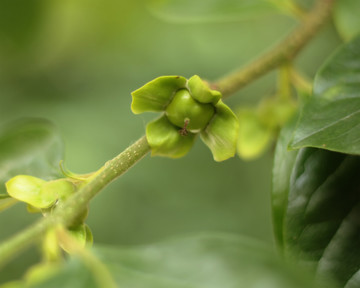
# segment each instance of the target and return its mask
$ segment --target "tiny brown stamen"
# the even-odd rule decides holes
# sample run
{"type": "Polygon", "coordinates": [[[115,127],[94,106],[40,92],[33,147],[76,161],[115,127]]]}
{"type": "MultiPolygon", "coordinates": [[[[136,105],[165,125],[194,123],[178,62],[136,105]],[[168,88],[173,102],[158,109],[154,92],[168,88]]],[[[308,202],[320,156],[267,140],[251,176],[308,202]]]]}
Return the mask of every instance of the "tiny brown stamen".
{"type": "Polygon", "coordinates": [[[188,134],[188,132],[187,127],[190,121],[188,120],[190,119],[186,119],[184,122],[184,124],[183,128],[179,130],[180,135],[183,136],[187,136],[188,134]]]}

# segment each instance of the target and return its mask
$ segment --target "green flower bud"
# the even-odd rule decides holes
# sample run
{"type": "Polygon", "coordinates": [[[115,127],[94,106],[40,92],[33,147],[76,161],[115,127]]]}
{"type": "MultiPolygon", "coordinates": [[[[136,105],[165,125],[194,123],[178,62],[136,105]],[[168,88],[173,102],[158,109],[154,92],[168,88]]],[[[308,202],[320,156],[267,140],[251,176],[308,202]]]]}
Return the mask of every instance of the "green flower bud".
{"type": "Polygon", "coordinates": [[[89,244],[91,245],[93,241],[93,237],[90,229],[86,224],[82,224],[78,226],[67,230],[72,241],[65,241],[61,241],[60,239],[60,245],[63,250],[70,254],[78,244],[80,246],[85,248],[85,245],[89,244]],[[73,241],[77,243],[74,246],[73,241]]]}
{"type": "Polygon", "coordinates": [[[213,116],[215,111],[215,107],[211,104],[205,104],[194,100],[187,89],[182,89],[177,91],[174,97],[171,102],[166,109],[166,115],[172,124],[182,128],[186,125],[186,129],[192,132],[198,132],[206,127],[209,122],[213,116]]]}
{"type": "Polygon", "coordinates": [[[260,120],[257,112],[253,109],[243,109],[238,113],[239,125],[239,135],[237,145],[237,153],[239,157],[245,160],[252,160],[262,155],[266,150],[271,143],[273,136],[274,132],[272,128],[268,126],[260,120]]]}
{"type": "Polygon", "coordinates": [[[234,156],[236,148],[236,143],[238,131],[238,123],[235,114],[220,100],[221,96],[221,92],[210,89],[209,85],[198,76],[196,75],[187,80],[179,76],[163,76],[155,79],[146,84],[132,93],[132,111],[136,114],[148,111],[166,112],[161,117],[147,124],[146,133],[147,140],[151,148],[152,154],[174,158],[182,157],[189,151],[193,144],[197,134],[200,134],[203,141],[210,149],[216,161],[222,161],[234,156]]]}
{"type": "Polygon", "coordinates": [[[27,175],[19,175],[12,178],[6,182],[6,188],[9,195],[14,198],[29,204],[28,209],[32,212],[36,212],[36,209],[44,209],[49,208],[55,204],[59,199],[65,199],[75,191],[74,185],[66,179],[59,179],[48,182],[42,179],[35,177],[27,175]]]}
{"type": "Polygon", "coordinates": [[[36,177],[25,175],[19,175],[12,178],[5,183],[8,194],[12,197],[16,199],[27,203],[37,208],[47,208],[51,206],[56,202],[57,198],[57,194],[47,193],[42,188],[46,181],[36,177]]]}

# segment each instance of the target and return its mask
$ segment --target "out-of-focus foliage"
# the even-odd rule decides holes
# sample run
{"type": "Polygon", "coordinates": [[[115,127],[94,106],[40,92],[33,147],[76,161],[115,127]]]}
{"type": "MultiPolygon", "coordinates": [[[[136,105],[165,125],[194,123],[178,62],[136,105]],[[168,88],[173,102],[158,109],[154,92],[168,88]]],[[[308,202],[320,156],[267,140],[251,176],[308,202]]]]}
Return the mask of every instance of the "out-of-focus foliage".
{"type": "Polygon", "coordinates": [[[342,0],[337,2],[334,11],[334,18],[337,29],[339,33],[345,40],[349,40],[355,36],[360,33],[360,18],[358,16],[360,9],[360,2],[356,0],[342,0]]]}
{"type": "Polygon", "coordinates": [[[38,288],[43,287],[109,287],[109,277],[104,277],[107,273],[100,275],[93,271],[99,269],[97,260],[104,263],[111,277],[118,287],[131,288],[135,287],[162,288],[218,287],[241,288],[271,287],[284,288],[292,287],[294,288],[331,287],[315,285],[309,274],[303,270],[282,261],[272,250],[257,241],[228,234],[202,234],[164,241],[151,245],[119,248],[103,246],[96,247],[93,251],[96,259],[93,263],[79,257],[72,259],[54,276],[44,274],[48,269],[44,270],[43,277],[45,281],[39,281],[30,287],[38,288]]]}
{"type": "MultiPolygon", "coordinates": [[[[298,23],[288,17],[274,15],[238,22],[225,22],[177,25],[163,22],[151,14],[143,1],[86,0],[1,0],[0,8],[0,123],[23,117],[42,117],[50,119],[62,133],[66,147],[66,164],[72,172],[86,173],[95,170],[145,133],[145,124],[152,116],[134,116],[130,111],[131,98],[130,93],[148,81],[160,75],[183,75],[187,77],[197,74],[203,78],[213,80],[248,62],[287,34],[298,23]]],[[[91,202],[88,223],[92,229],[95,243],[116,244],[135,244],[152,242],[166,237],[201,231],[222,231],[249,235],[267,242],[272,242],[270,207],[270,188],[271,152],[255,162],[245,163],[238,159],[231,159],[222,163],[215,163],[209,151],[197,143],[186,157],[175,161],[158,157],[146,158],[91,202]]],[[[313,76],[318,67],[340,42],[332,26],[328,25],[300,56],[295,63],[303,73],[313,76]]],[[[239,104],[252,104],[265,95],[274,92],[274,74],[270,74],[225,101],[233,109],[239,104]]],[[[18,204],[0,214],[0,240],[4,239],[34,221],[35,215],[28,215],[22,205],[18,204]]],[[[33,250],[12,263],[0,272],[0,282],[18,277],[36,256],[33,250]]]]}

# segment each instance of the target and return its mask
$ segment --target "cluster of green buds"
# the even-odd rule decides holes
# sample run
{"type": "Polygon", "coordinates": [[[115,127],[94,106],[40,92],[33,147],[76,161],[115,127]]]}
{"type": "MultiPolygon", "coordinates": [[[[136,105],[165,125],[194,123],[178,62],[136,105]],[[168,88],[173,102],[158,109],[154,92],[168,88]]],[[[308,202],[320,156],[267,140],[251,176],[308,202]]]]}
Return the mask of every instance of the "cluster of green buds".
{"type": "MultiPolygon", "coordinates": [[[[84,179],[78,177],[77,179],[70,177],[47,181],[30,175],[17,175],[6,182],[5,184],[8,195],[17,200],[26,203],[28,211],[32,213],[41,213],[46,217],[52,214],[55,209],[60,205],[78,190],[84,182],[84,179]]],[[[91,244],[93,239],[91,231],[88,226],[84,223],[88,214],[88,206],[83,211],[79,211],[79,216],[70,223],[68,223],[66,230],[81,246],[85,246],[87,244],[91,244]]],[[[55,254],[50,250],[54,250],[47,244],[55,241],[48,241],[51,233],[50,232],[45,235],[44,242],[45,254],[50,255],[48,258],[57,258],[51,256],[55,254]]],[[[70,252],[65,246],[60,245],[63,250],[70,252]]]]}
{"type": "Polygon", "coordinates": [[[283,99],[275,95],[276,96],[269,97],[262,100],[257,107],[243,107],[237,110],[237,114],[239,121],[239,137],[237,143],[237,153],[240,158],[244,160],[252,160],[257,158],[263,154],[267,149],[276,139],[280,130],[292,117],[295,113],[297,108],[297,103],[290,98],[288,99],[283,99]]]}
{"type": "Polygon", "coordinates": [[[179,76],[165,76],[159,77],[151,81],[132,93],[132,104],[131,106],[133,113],[138,114],[145,112],[162,112],[162,115],[157,119],[149,123],[146,128],[146,134],[147,140],[151,148],[152,155],[163,156],[173,158],[178,158],[183,156],[188,153],[194,143],[198,134],[204,143],[209,147],[213,155],[215,161],[222,161],[234,156],[236,151],[236,144],[238,133],[238,121],[236,115],[232,112],[230,108],[221,101],[222,96],[220,92],[210,88],[207,82],[203,81],[199,76],[195,75],[189,79],[179,76]]]}

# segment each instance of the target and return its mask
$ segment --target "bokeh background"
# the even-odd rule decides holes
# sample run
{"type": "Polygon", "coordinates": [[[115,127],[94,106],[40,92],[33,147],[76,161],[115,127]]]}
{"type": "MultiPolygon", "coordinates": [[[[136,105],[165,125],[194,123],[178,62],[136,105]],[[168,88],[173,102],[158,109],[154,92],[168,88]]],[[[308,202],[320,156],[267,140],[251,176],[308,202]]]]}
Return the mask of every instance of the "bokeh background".
{"type": "MultiPolygon", "coordinates": [[[[179,74],[188,77],[197,74],[206,79],[214,80],[249,61],[278,42],[298,23],[285,15],[268,14],[239,21],[201,21],[176,23],[165,20],[148,8],[148,1],[138,0],[0,0],[0,125],[25,117],[42,117],[53,121],[63,134],[66,150],[66,167],[79,174],[94,171],[144,134],[146,122],[157,115],[132,115],[130,108],[132,91],[158,76],[179,74]]],[[[166,238],[204,231],[219,231],[247,235],[273,244],[270,202],[272,149],[256,161],[245,162],[236,157],[222,163],[214,162],[209,150],[199,141],[186,157],[176,160],[148,156],[92,201],[88,223],[94,233],[95,243],[118,245],[144,244],[166,238]]],[[[295,65],[305,74],[312,78],[318,68],[340,42],[333,26],[329,23],[298,57],[295,65]]],[[[255,104],[260,98],[274,92],[276,72],[272,72],[225,101],[234,109],[239,106],[255,104]]],[[[24,205],[19,204],[0,215],[0,240],[5,239],[34,221],[38,216],[28,214],[24,205]]],[[[37,249],[32,249],[18,258],[0,273],[0,283],[19,276],[29,264],[38,259],[37,249]]],[[[309,4],[313,1],[300,1],[309,4]]]]}

